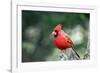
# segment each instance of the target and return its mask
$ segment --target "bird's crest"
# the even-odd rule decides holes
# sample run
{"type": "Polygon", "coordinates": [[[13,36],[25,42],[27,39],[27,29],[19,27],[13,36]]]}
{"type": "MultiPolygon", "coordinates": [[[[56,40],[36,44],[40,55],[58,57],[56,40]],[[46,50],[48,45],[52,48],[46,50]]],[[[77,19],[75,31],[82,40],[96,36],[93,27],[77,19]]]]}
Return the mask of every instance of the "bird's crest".
{"type": "Polygon", "coordinates": [[[58,31],[62,29],[62,24],[59,24],[53,29],[58,31]]]}

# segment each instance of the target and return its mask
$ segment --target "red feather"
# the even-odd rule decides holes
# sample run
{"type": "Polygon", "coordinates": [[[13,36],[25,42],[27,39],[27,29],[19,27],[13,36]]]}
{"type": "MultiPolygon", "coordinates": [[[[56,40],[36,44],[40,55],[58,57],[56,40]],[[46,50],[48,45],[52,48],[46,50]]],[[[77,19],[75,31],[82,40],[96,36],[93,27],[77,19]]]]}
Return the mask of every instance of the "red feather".
{"type": "Polygon", "coordinates": [[[61,32],[63,31],[59,31],[58,34],[58,35],[54,40],[54,44],[60,49],[62,49],[71,48],[73,44],[71,40],[68,36],[66,36],[61,32]]]}
{"type": "Polygon", "coordinates": [[[54,38],[54,42],[55,46],[62,50],[67,48],[71,48],[73,44],[72,40],[71,40],[68,36],[61,28],[61,24],[57,25],[54,29],[53,32],[56,32],[56,37],[54,38]]]}

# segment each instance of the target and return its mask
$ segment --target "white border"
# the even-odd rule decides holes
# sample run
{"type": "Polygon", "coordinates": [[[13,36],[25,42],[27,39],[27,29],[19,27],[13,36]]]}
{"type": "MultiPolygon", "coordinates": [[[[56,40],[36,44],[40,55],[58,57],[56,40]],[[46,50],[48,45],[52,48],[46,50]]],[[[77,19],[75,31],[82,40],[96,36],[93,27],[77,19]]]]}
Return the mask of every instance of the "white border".
{"type": "Polygon", "coordinates": [[[84,6],[86,7],[80,6],[81,7],[77,6],[72,6],[68,5],[70,6],[65,5],[59,6],[60,5],[53,6],[55,5],[44,5],[46,6],[42,5],[16,5],[15,9],[11,12],[13,12],[12,15],[13,16],[12,23],[13,24],[12,27],[12,72],[29,71],[41,71],[46,70],[67,69],[81,68],[85,68],[94,67],[97,65],[97,61],[95,60],[97,60],[96,53],[97,53],[96,46],[96,42],[95,38],[96,36],[95,37],[96,28],[95,23],[96,25],[96,15],[94,14],[96,14],[95,10],[96,12],[95,8],[91,7],[88,7],[84,6]],[[41,11],[50,11],[65,12],[70,12],[85,13],[90,13],[90,43],[91,41],[90,46],[90,58],[91,56],[90,60],[73,61],[67,61],[67,62],[65,61],[61,62],[63,61],[49,62],[39,62],[23,63],[21,61],[21,57],[22,59],[21,52],[22,48],[21,47],[21,43],[22,45],[21,40],[22,39],[21,36],[22,32],[21,31],[22,24],[21,19],[22,19],[21,10],[31,10],[36,11],[34,10],[41,11]]]}

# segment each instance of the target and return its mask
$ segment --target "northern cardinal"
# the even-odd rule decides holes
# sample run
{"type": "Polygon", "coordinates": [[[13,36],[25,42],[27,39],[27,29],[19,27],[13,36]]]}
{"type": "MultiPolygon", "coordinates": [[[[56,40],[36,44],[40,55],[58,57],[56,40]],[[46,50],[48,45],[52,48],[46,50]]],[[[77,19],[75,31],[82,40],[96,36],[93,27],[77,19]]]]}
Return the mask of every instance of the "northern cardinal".
{"type": "Polygon", "coordinates": [[[72,60],[79,60],[80,58],[80,57],[77,53],[73,48],[73,43],[71,39],[69,37],[62,29],[62,24],[58,24],[53,30],[54,31],[50,34],[53,36],[54,36],[54,45],[62,51],[67,57],[67,59],[72,60]]]}

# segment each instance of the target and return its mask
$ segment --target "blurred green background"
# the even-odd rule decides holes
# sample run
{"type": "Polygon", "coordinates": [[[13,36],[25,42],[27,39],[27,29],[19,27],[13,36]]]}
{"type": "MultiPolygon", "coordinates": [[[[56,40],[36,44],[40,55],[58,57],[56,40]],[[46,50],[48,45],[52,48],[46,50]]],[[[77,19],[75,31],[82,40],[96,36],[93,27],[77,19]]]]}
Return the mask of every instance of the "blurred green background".
{"type": "Polygon", "coordinates": [[[36,11],[22,10],[22,62],[27,62],[44,61],[56,61],[60,59],[58,59],[60,52],[61,51],[54,46],[52,36],[50,34],[55,26],[60,23],[63,24],[63,30],[70,36],[74,43],[74,47],[77,52],[81,57],[82,58],[83,58],[87,48],[88,37],[89,33],[89,22],[90,14],[88,13],[74,13],[68,12],[70,13],[66,12],[54,12],[40,11],[36,11]]]}

